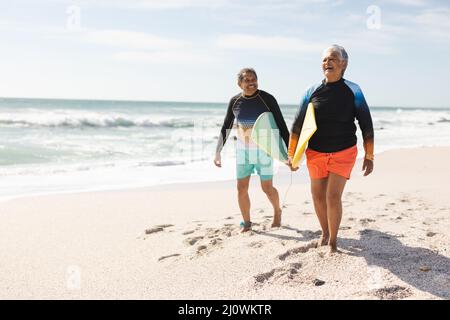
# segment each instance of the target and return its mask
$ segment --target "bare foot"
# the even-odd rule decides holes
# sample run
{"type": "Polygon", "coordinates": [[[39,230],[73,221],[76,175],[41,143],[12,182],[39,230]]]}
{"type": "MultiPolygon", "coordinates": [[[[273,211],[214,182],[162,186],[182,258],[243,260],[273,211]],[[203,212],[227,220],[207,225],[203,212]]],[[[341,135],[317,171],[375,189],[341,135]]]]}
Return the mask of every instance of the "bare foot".
{"type": "Polygon", "coordinates": [[[319,246],[324,246],[328,244],[328,239],[329,241],[328,236],[329,238],[328,234],[323,234],[323,232],[320,238],[316,243],[316,248],[321,247],[319,246]]]}
{"type": "Polygon", "coordinates": [[[271,227],[273,228],[277,227],[281,227],[281,219],[282,211],[280,208],[279,210],[275,211],[272,224],[271,227]]]}
{"type": "Polygon", "coordinates": [[[327,244],[329,245],[329,250],[328,255],[330,255],[330,256],[340,252],[337,248],[337,247],[336,243],[331,243],[327,244]]]}
{"type": "Polygon", "coordinates": [[[252,228],[252,224],[249,220],[249,222],[241,222],[240,226],[241,226],[242,230],[241,228],[241,233],[247,232],[251,230],[252,228]]]}

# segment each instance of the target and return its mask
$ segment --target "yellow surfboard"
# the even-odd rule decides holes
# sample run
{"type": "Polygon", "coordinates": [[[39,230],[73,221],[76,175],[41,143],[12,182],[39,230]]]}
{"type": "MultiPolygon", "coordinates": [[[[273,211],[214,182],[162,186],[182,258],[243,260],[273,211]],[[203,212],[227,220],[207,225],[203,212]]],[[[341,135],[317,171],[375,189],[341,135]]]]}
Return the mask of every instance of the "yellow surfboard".
{"type": "Polygon", "coordinates": [[[314,133],[317,129],[317,124],[316,126],[314,107],[312,103],[309,103],[307,109],[306,113],[301,132],[299,138],[296,151],[292,160],[292,165],[295,169],[300,165],[303,159],[309,140],[314,133]]]}

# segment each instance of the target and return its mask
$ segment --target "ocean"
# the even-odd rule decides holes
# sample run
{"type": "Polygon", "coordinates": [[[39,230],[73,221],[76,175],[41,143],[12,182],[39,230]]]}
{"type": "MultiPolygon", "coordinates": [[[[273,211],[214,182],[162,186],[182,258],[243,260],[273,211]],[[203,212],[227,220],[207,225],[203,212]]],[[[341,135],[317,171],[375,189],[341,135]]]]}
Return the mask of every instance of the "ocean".
{"type": "MultiPolygon", "coordinates": [[[[219,133],[227,107],[227,103],[156,102],[38,99],[0,98],[0,200],[26,195],[117,189],[150,186],[174,183],[227,180],[235,178],[234,139],[232,133],[222,153],[223,168],[217,169],[212,162],[219,133]]],[[[375,154],[391,149],[427,146],[450,146],[450,109],[428,107],[418,108],[370,107],[375,129],[375,154]]],[[[289,129],[293,121],[298,105],[280,105],[289,129]]],[[[363,155],[361,131],[357,129],[359,155],[363,155]]]]}

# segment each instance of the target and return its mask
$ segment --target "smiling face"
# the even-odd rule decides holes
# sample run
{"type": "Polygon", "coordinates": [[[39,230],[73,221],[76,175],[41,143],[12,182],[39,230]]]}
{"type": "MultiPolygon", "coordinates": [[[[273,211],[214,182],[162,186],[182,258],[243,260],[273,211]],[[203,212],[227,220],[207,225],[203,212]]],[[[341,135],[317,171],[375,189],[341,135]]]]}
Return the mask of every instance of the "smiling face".
{"type": "Polygon", "coordinates": [[[343,71],[345,70],[347,64],[345,60],[341,59],[340,54],[332,50],[328,50],[324,52],[322,59],[322,66],[323,72],[327,82],[335,82],[341,79],[343,75],[343,71]]]}
{"type": "Polygon", "coordinates": [[[242,80],[238,83],[239,87],[243,90],[244,95],[249,96],[254,94],[258,89],[258,84],[256,75],[251,72],[247,72],[242,74],[242,80]]]}

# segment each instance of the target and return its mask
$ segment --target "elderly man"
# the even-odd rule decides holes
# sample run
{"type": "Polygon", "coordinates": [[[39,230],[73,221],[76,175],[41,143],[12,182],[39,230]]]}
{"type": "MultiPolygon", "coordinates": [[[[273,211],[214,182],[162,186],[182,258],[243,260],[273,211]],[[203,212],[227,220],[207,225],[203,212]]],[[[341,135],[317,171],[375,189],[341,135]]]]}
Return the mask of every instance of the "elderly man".
{"type": "Polygon", "coordinates": [[[273,187],[272,179],[273,177],[273,164],[272,159],[255,145],[250,138],[253,125],[258,117],[265,112],[272,112],[276,123],[287,148],[289,137],[289,133],[278,104],[275,98],[267,92],[258,89],[257,75],[254,69],[248,68],[244,68],[238,74],[238,79],[237,84],[243,91],[231,98],[220,134],[217,146],[214,162],[217,167],[221,167],[221,158],[220,153],[233,126],[234,120],[237,119],[238,137],[236,149],[236,172],[237,178],[238,200],[239,205],[243,219],[242,225],[242,233],[251,230],[250,207],[250,201],[248,193],[249,183],[251,174],[256,170],[260,177],[262,190],[265,192],[274,209],[274,214],[272,227],[279,227],[281,224],[281,211],[277,189],[273,187]]]}
{"type": "Polygon", "coordinates": [[[365,177],[373,171],[374,149],[374,132],[370,112],[360,87],[356,84],[344,79],[343,76],[348,64],[348,55],[344,48],[335,44],[323,52],[322,63],[322,68],[325,79],[320,83],[309,88],[305,93],[302,99],[300,108],[296,115],[291,132],[288,153],[291,170],[295,170],[290,163],[295,152],[305,116],[307,107],[310,102],[313,104],[316,118],[317,130],[311,138],[306,153],[308,171],[311,179],[311,189],[314,205],[322,230],[322,235],[318,243],[319,246],[329,244],[330,253],[337,252],[337,236],[342,214],[342,205],[341,198],[346,182],[350,177],[357,155],[355,118],[357,119],[363,136],[365,154],[362,167],[365,177]]]}

